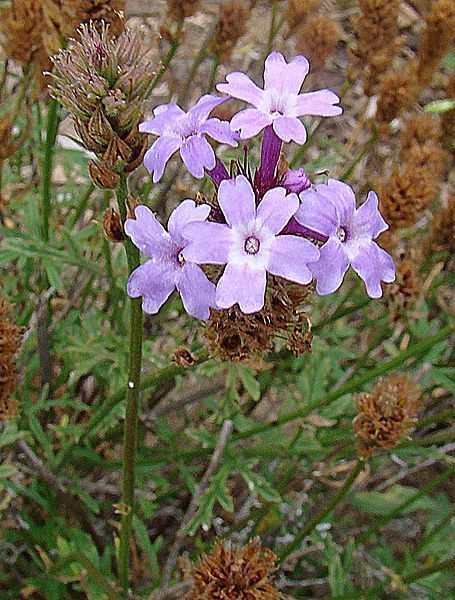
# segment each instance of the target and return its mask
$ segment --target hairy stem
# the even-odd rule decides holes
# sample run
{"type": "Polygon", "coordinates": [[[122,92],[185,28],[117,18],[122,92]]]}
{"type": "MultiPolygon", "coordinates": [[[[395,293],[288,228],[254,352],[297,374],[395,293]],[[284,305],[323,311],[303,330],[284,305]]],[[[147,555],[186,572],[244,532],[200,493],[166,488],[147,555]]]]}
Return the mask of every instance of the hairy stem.
{"type": "Polygon", "coordinates": [[[333,511],[344,498],[354,483],[364,466],[364,460],[359,459],[354,468],[346,480],[342,487],[338,490],[321,510],[321,511],[308,521],[304,528],[298,532],[293,541],[287,545],[278,553],[281,560],[285,559],[299,547],[303,541],[325,517],[333,511]]]}
{"type": "MultiPolygon", "coordinates": [[[[128,584],[129,548],[132,526],[134,498],[136,451],[137,443],[138,409],[139,390],[142,352],[142,317],[141,298],[130,299],[130,327],[129,350],[128,380],[126,394],[126,410],[124,426],[123,453],[122,497],[123,512],[121,522],[119,555],[118,559],[120,583],[126,595],[128,584]]],[[[116,192],[120,215],[123,225],[127,217],[127,208],[126,204],[128,193],[126,175],[122,175],[121,180],[116,192]]],[[[128,267],[130,273],[140,265],[140,252],[128,238],[125,245],[128,267]]]]}

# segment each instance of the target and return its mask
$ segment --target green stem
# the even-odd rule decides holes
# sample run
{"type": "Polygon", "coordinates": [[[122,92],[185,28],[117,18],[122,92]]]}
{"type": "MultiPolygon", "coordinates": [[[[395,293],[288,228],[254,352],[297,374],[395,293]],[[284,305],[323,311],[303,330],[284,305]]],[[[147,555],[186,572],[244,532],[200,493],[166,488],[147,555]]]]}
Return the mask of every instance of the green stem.
{"type": "Polygon", "coordinates": [[[353,160],[349,167],[344,171],[340,178],[343,181],[348,181],[352,176],[357,165],[362,159],[369,151],[374,145],[378,139],[379,135],[379,131],[377,128],[367,141],[353,160]]]}
{"type": "Polygon", "coordinates": [[[206,89],[206,93],[210,93],[213,89],[218,69],[218,68],[220,64],[220,54],[221,53],[217,52],[214,55],[209,78],[209,82],[206,89]]]}
{"type": "Polygon", "coordinates": [[[274,0],[272,6],[270,26],[268,38],[264,54],[265,58],[270,54],[275,36],[278,31],[276,27],[276,20],[278,5],[278,0],[274,0]]]}
{"type": "Polygon", "coordinates": [[[149,94],[158,84],[165,73],[180,44],[180,37],[182,25],[179,24],[177,31],[172,41],[171,45],[162,62],[159,70],[152,82],[149,90],[149,94]]]}
{"type": "Polygon", "coordinates": [[[90,183],[87,188],[85,192],[81,198],[76,208],[73,216],[69,219],[70,227],[74,227],[82,214],[86,208],[90,199],[92,195],[95,190],[95,185],[92,183],[90,183]]]}
{"type": "Polygon", "coordinates": [[[436,423],[443,422],[450,419],[455,418],[455,409],[447,409],[433,415],[429,415],[418,420],[417,428],[420,429],[428,425],[436,423]]]}
{"type": "Polygon", "coordinates": [[[43,196],[42,197],[42,238],[46,243],[49,239],[49,223],[51,207],[52,191],[52,174],[55,145],[59,123],[59,106],[57,100],[52,99],[49,105],[47,119],[46,136],[44,150],[42,173],[43,196]]]}
{"type": "Polygon", "coordinates": [[[398,516],[420,498],[439,486],[449,477],[455,473],[455,467],[452,466],[438,476],[423,487],[415,494],[400,504],[382,518],[376,520],[372,526],[357,539],[359,544],[363,543],[375,533],[380,528],[398,516]]]}
{"type": "MultiPolygon", "coordinates": [[[[124,426],[123,453],[122,494],[123,513],[121,521],[119,557],[118,556],[120,582],[126,597],[128,585],[129,549],[132,525],[134,498],[136,453],[137,445],[138,409],[142,348],[142,317],[141,298],[130,299],[130,328],[129,351],[128,380],[126,394],[126,410],[124,426]]],[[[123,224],[127,217],[127,208],[126,204],[128,193],[126,175],[122,175],[117,192],[117,198],[121,220],[123,224]]],[[[128,238],[125,245],[128,267],[130,273],[140,265],[140,252],[128,238]]]]}
{"type": "Polygon", "coordinates": [[[297,550],[303,541],[325,517],[333,511],[344,498],[354,483],[364,466],[364,460],[359,459],[348,477],[341,488],[336,492],[323,508],[306,524],[304,528],[297,533],[293,541],[284,547],[278,554],[280,559],[282,560],[286,558],[296,550],[297,550]]]}

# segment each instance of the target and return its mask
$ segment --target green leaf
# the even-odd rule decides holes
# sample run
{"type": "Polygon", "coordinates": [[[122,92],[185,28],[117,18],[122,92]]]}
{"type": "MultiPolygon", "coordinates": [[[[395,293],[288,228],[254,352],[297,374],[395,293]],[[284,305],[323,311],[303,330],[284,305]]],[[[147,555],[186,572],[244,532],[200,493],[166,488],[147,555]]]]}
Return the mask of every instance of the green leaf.
{"type": "Polygon", "coordinates": [[[281,502],[281,497],[268,481],[261,475],[247,468],[241,468],[240,473],[250,489],[255,495],[261,497],[268,502],[281,502]]]}
{"type": "MultiPolygon", "coordinates": [[[[407,487],[399,485],[393,485],[385,493],[375,492],[359,492],[350,501],[354,507],[364,512],[379,516],[386,515],[417,493],[414,487],[407,487]]],[[[434,505],[434,500],[428,496],[419,498],[410,506],[406,510],[404,514],[419,509],[431,509],[434,505]]]]}
{"type": "Polygon", "coordinates": [[[255,376],[253,369],[243,366],[238,366],[238,373],[241,381],[245,389],[252,399],[257,402],[260,398],[261,393],[260,390],[260,385],[255,376]]]}

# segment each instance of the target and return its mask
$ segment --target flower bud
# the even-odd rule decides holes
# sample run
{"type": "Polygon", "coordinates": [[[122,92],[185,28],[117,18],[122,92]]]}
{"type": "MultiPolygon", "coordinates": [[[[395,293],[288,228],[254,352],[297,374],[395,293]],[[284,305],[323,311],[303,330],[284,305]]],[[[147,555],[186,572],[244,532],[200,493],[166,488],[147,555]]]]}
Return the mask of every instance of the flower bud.
{"type": "Polygon", "coordinates": [[[295,170],[288,170],[284,175],[282,183],[285,188],[290,192],[298,194],[307,189],[311,186],[311,183],[305,172],[306,171],[302,168],[295,170]]]}

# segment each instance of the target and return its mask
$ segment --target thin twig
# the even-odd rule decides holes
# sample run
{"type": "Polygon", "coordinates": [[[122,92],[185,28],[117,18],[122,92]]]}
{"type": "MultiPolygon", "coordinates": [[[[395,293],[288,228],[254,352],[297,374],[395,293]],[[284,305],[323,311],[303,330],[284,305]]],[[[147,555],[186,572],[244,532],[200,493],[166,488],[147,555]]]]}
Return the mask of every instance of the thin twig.
{"type": "Polygon", "coordinates": [[[164,590],[156,591],[153,597],[153,600],[172,600],[178,597],[182,594],[189,590],[192,585],[193,581],[190,579],[182,582],[164,590]]]}
{"type": "Polygon", "coordinates": [[[89,520],[80,503],[72,496],[68,493],[63,484],[57,477],[46,468],[44,464],[36,455],[26,442],[20,441],[18,446],[36,470],[46,482],[51,487],[57,492],[62,502],[70,512],[79,522],[83,529],[90,534],[97,548],[98,552],[102,555],[105,548],[105,544],[89,520]]]}
{"type": "Polygon", "coordinates": [[[208,466],[200,482],[196,487],[192,499],[182,520],[181,526],[177,532],[174,542],[169,554],[164,570],[162,585],[162,589],[166,588],[169,583],[182,546],[187,534],[187,527],[196,512],[198,504],[200,500],[206,491],[212,477],[216,470],[221,459],[229,437],[233,427],[233,422],[227,419],[223,424],[213,453],[208,466]]]}

